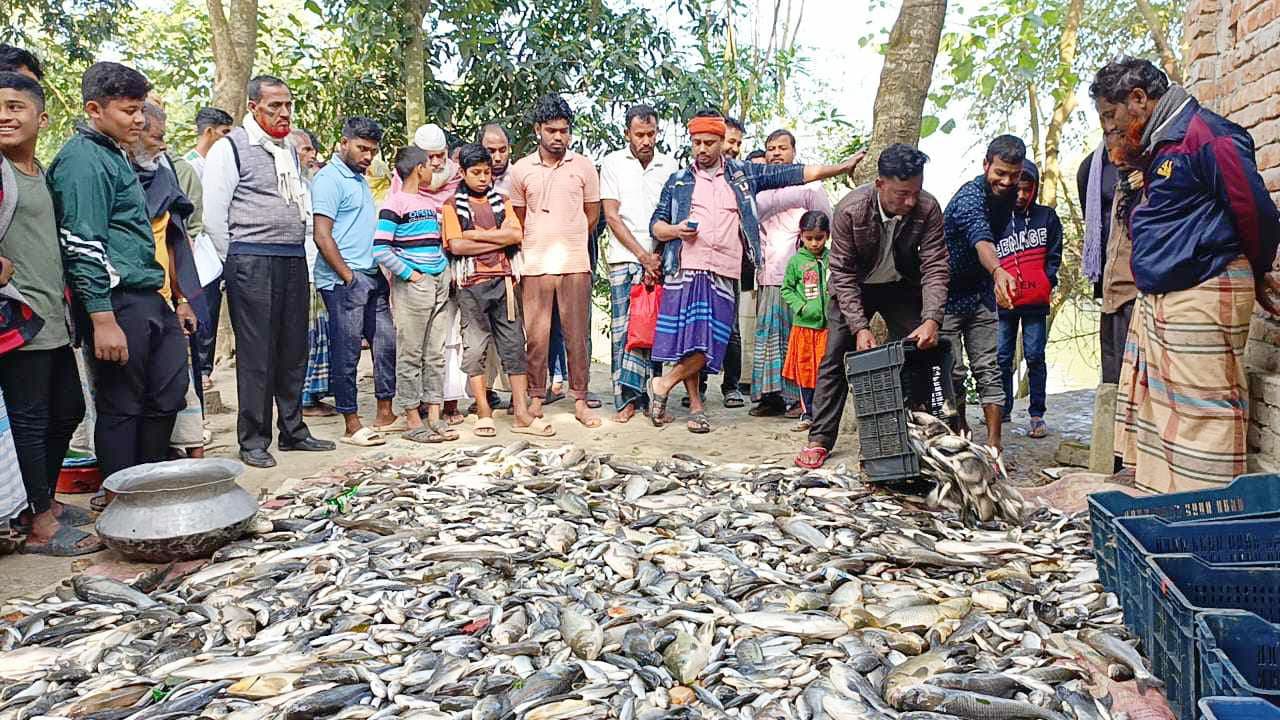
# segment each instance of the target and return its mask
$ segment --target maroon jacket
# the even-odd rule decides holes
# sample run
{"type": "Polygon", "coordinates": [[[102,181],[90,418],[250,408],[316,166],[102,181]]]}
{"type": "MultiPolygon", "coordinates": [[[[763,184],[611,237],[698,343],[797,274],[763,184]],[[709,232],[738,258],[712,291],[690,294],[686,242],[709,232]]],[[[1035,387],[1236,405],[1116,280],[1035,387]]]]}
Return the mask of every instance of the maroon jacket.
{"type": "MultiPolygon", "coordinates": [[[[862,301],[862,282],[875,267],[881,240],[882,222],[875,198],[876,190],[873,182],[852,190],[839,202],[834,211],[831,246],[829,254],[830,274],[830,295],[836,302],[850,331],[854,333],[869,327],[870,319],[865,312],[862,301]]],[[[901,220],[894,241],[893,255],[896,268],[906,284],[919,288],[923,302],[922,321],[932,319],[941,324],[946,300],[949,275],[948,253],[943,231],[943,211],[933,195],[922,191],[912,212],[901,220]]]]}

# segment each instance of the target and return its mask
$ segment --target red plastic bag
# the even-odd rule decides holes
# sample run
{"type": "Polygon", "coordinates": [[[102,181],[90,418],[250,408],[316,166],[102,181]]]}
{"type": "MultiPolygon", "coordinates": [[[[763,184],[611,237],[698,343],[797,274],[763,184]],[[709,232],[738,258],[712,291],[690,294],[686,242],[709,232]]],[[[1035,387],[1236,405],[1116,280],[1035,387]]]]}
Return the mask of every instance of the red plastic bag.
{"type": "Polygon", "coordinates": [[[652,349],[655,339],[656,329],[663,289],[661,284],[646,285],[642,283],[632,286],[630,293],[630,303],[626,351],[652,349]]]}

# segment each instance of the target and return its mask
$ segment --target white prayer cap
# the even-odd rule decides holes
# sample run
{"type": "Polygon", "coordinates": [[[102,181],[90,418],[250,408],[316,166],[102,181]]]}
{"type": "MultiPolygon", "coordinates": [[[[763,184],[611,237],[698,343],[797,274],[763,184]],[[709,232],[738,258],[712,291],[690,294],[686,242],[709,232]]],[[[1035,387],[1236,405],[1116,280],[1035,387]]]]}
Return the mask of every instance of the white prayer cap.
{"type": "Polygon", "coordinates": [[[447,140],[444,132],[437,124],[428,124],[418,128],[414,134],[413,141],[416,146],[425,151],[439,151],[447,149],[447,140]]]}

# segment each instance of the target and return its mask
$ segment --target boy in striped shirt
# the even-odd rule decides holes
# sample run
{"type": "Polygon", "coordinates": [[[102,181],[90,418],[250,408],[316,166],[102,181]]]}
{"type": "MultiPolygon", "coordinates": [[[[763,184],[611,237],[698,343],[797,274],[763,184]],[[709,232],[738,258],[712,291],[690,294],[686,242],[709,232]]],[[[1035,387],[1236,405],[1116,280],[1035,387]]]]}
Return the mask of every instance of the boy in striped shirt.
{"type": "Polygon", "coordinates": [[[425,151],[412,145],[400,149],[395,159],[395,168],[404,185],[387,198],[380,211],[374,239],[374,255],[377,262],[392,275],[391,296],[393,317],[397,332],[396,395],[393,404],[396,412],[404,415],[407,429],[403,437],[417,442],[436,443],[458,439],[458,434],[441,418],[445,365],[444,353],[447,336],[455,318],[455,306],[450,301],[450,276],[442,242],[439,200],[418,194],[420,185],[428,181],[432,173],[425,151]],[[425,422],[422,415],[423,405],[426,411],[425,422]]]}

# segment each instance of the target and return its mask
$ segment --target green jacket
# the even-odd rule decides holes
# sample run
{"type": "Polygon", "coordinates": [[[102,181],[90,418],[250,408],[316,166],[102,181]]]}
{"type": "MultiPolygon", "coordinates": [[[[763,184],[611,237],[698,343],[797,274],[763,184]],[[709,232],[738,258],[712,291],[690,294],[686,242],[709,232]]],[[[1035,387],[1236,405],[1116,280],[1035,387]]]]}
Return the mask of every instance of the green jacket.
{"type": "Polygon", "coordinates": [[[72,291],[88,313],[112,311],[111,291],[117,288],[138,291],[159,290],[165,281],[165,271],[155,259],[156,250],[143,189],[125,153],[111,138],[85,126],[80,126],[56,156],[47,173],[62,242],[65,268],[72,291]]]}
{"type": "Polygon", "coordinates": [[[826,327],[825,304],[827,299],[826,284],[827,267],[826,252],[820,257],[813,255],[806,247],[801,247],[788,263],[781,290],[781,296],[793,312],[792,325],[811,329],[820,330],[826,327]],[[806,282],[818,292],[806,293],[806,282]]]}

